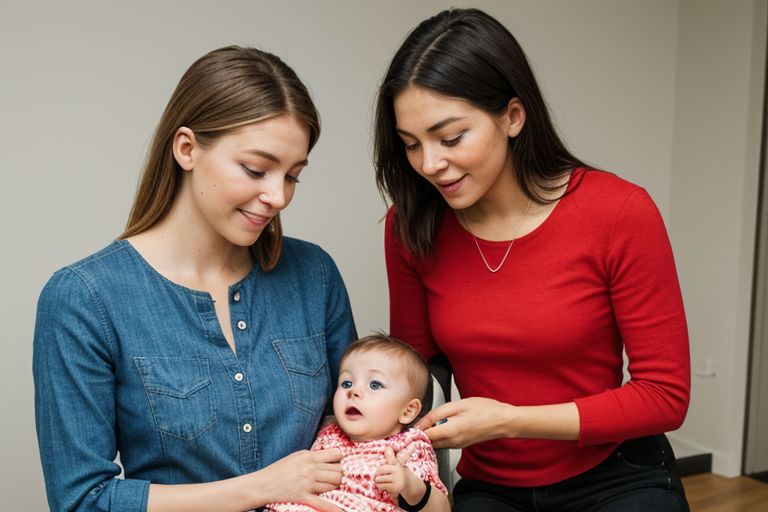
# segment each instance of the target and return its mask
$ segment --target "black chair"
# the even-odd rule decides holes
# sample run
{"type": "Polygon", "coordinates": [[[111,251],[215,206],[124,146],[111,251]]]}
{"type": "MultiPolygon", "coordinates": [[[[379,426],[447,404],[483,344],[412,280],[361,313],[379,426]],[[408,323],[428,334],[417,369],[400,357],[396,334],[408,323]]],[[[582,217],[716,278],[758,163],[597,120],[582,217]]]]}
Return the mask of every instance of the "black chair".
{"type": "MultiPolygon", "coordinates": [[[[438,354],[429,360],[428,365],[430,371],[432,375],[423,405],[422,414],[426,414],[430,410],[451,400],[451,382],[452,370],[450,364],[447,359],[443,354],[438,354]]],[[[439,475],[440,478],[450,492],[453,488],[454,480],[453,470],[450,458],[450,449],[445,448],[435,449],[437,459],[439,475]]]]}

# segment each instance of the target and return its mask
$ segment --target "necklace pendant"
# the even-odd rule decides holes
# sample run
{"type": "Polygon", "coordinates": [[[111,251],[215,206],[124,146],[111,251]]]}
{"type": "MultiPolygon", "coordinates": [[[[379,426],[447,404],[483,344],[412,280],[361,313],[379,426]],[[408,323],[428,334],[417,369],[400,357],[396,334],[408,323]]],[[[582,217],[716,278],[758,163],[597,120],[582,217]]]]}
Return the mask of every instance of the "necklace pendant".
{"type": "MultiPolygon", "coordinates": [[[[499,264],[495,268],[490,266],[481,248],[477,238],[468,231],[472,237],[475,244],[485,266],[490,273],[497,273],[502,268],[507,258],[516,239],[522,225],[527,217],[529,211],[532,203],[533,202],[529,199],[524,213],[517,226],[513,236],[499,264]]],[[[466,218],[464,218],[462,211],[462,217],[466,226],[466,218]]]]}
{"type": "Polygon", "coordinates": [[[473,239],[478,250],[481,256],[483,262],[488,270],[492,273],[496,273],[501,269],[505,262],[509,253],[514,242],[514,238],[510,243],[502,259],[498,265],[494,269],[490,266],[484,254],[481,249],[477,238],[473,236],[473,239]]]}

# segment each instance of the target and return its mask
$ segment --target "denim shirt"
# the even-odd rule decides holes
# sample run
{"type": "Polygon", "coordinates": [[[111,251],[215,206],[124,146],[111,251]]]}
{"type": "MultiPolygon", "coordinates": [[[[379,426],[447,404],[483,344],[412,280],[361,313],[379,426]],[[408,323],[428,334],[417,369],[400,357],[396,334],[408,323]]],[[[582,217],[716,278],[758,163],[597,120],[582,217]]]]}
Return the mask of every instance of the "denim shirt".
{"type": "Polygon", "coordinates": [[[149,483],[174,484],[215,481],[255,471],[294,451],[309,448],[336,381],[341,353],[356,335],[347,293],[337,268],[329,256],[316,245],[285,237],[278,267],[266,274],[256,265],[246,277],[229,288],[229,304],[236,349],[234,353],[221,332],[211,295],[175,284],[157,273],[127,241],[119,240],[93,255],[54,274],[40,296],[35,330],[33,363],[37,433],[49,504],[53,510],[146,511],[149,483]],[[125,476],[115,461],[118,452],[125,476]]]}

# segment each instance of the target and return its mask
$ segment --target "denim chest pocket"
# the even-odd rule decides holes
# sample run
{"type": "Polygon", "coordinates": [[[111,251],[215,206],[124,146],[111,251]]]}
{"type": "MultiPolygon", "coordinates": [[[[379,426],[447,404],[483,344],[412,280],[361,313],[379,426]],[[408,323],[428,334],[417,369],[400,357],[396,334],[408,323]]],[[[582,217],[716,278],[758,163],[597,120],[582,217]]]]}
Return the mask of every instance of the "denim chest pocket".
{"type": "Polygon", "coordinates": [[[212,393],[208,359],[199,357],[134,357],[133,359],[143,382],[157,429],[166,434],[185,440],[192,440],[212,426],[216,420],[216,411],[212,393]]]}
{"type": "Polygon", "coordinates": [[[314,336],[299,338],[274,340],[272,344],[278,356],[287,375],[291,390],[294,405],[301,410],[313,414],[324,406],[329,394],[329,377],[324,334],[319,334],[314,336]]]}

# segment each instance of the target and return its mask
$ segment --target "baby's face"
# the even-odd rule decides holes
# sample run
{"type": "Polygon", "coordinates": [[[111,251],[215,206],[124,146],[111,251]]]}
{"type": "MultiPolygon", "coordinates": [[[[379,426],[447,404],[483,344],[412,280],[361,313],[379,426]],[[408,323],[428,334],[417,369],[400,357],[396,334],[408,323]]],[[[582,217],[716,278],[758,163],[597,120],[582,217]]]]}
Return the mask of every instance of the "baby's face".
{"type": "Polygon", "coordinates": [[[340,369],[339,383],[334,396],[333,404],[335,417],[340,427],[352,440],[361,441],[384,438],[397,433],[417,415],[420,407],[413,412],[413,407],[408,405],[414,400],[413,392],[404,372],[401,362],[386,354],[373,350],[351,353],[344,361],[340,369]]]}

